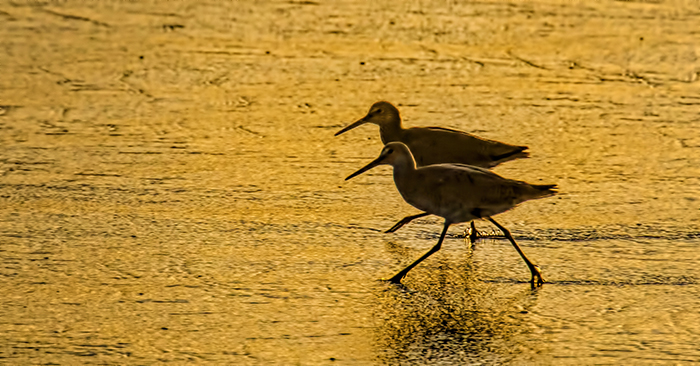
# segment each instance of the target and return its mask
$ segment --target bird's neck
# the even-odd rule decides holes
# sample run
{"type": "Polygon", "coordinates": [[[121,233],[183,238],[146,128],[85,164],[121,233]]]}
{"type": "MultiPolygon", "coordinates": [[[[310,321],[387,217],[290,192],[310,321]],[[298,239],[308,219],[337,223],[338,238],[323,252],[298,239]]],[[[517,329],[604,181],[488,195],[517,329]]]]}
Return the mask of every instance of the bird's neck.
{"type": "Polygon", "coordinates": [[[380,133],[382,141],[385,144],[395,141],[400,141],[401,136],[403,129],[401,124],[401,120],[398,116],[390,121],[391,122],[380,124],[380,133]]]}
{"type": "Polygon", "coordinates": [[[417,169],[415,161],[413,157],[409,155],[410,156],[404,156],[396,160],[393,164],[393,172],[395,180],[398,182],[397,179],[403,177],[413,174],[417,169]]]}
{"type": "Polygon", "coordinates": [[[406,202],[407,202],[413,206],[419,208],[420,204],[415,199],[417,190],[421,189],[414,184],[415,181],[414,177],[417,171],[415,160],[411,156],[410,159],[403,159],[400,161],[395,161],[393,165],[393,178],[396,186],[399,192],[406,202]]]}

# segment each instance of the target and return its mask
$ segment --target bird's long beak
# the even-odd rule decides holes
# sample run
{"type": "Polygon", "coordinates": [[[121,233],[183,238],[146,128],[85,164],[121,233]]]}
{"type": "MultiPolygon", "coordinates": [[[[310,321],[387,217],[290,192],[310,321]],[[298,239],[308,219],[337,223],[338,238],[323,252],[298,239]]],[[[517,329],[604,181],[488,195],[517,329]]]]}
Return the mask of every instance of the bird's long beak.
{"type": "Polygon", "coordinates": [[[381,164],[385,156],[381,155],[379,157],[365,166],[349,176],[345,179],[346,181],[369,170],[381,164]]]}
{"type": "Polygon", "coordinates": [[[335,136],[337,136],[345,132],[364,124],[367,123],[365,120],[366,117],[363,117],[363,118],[359,120],[344,128],[335,134],[335,136]]]}

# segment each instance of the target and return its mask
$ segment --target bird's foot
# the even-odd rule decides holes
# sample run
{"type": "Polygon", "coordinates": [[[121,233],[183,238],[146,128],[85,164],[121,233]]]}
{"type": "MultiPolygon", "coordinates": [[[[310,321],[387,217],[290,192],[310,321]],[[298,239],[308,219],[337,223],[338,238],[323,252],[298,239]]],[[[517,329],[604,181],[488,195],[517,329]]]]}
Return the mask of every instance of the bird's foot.
{"type": "Polygon", "coordinates": [[[532,276],[530,282],[533,289],[541,286],[546,282],[543,278],[540,268],[536,265],[532,265],[532,267],[530,268],[532,276]]]}
{"type": "Polygon", "coordinates": [[[468,228],[467,231],[466,235],[469,239],[472,245],[473,244],[474,244],[478,238],[483,237],[485,236],[480,232],[474,228],[468,228]]]}
{"type": "Polygon", "coordinates": [[[492,238],[490,239],[504,238],[504,235],[495,231],[489,232],[478,231],[473,225],[466,229],[464,235],[465,239],[469,239],[470,243],[473,244],[479,239],[485,239],[492,238]]]}
{"type": "Polygon", "coordinates": [[[388,279],[381,279],[384,281],[391,282],[389,283],[396,284],[401,284],[401,280],[406,276],[406,273],[400,272],[388,279]]]}

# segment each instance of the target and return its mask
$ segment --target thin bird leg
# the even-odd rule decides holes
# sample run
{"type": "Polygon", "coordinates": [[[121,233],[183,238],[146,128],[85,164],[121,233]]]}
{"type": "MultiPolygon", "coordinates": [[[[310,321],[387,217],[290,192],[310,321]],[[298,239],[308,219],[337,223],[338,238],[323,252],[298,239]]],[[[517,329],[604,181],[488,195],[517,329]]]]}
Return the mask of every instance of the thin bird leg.
{"type": "Polygon", "coordinates": [[[478,239],[483,238],[499,238],[502,236],[494,232],[495,233],[491,234],[479,231],[475,227],[474,220],[470,224],[470,228],[465,229],[464,236],[470,240],[471,244],[474,244],[478,239]]]}
{"type": "Polygon", "coordinates": [[[439,250],[444,239],[447,231],[452,222],[446,220],[444,226],[443,230],[439,239],[438,243],[431,249],[421,257],[401,271],[399,272],[387,281],[397,284],[404,278],[409,271],[425,259],[431,255],[439,250]]]}
{"type": "Polygon", "coordinates": [[[532,287],[541,286],[545,282],[540,271],[539,267],[531,262],[517,244],[508,230],[490,217],[486,217],[488,220],[500,229],[515,248],[530,270],[532,276],[530,282],[532,287]]]}
{"type": "Polygon", "coordinates": [[[475,227],[474,221],[471,221],[471,226],[468,237],[469,237],[471,243],[474,244],[478,238],[478,237],[482,236],[481,234],[475,227]]]}
{"type": "Polygon", "coordinates": [[[426,216],[431,214],[424,212],[422,213],[405,217],[385,232],[386,233],[391,233],[396,231],[403,226],[408,223],[415,219],[426,216]]]}

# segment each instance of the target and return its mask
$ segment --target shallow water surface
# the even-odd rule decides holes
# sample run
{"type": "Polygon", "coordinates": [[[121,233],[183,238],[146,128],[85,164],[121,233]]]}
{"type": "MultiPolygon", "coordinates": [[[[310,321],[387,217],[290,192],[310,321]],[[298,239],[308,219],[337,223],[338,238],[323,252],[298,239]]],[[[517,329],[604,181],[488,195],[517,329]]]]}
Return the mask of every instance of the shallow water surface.
{"type": "MultiPolygon", "coordinates": [[[[687,364],[700,361],[700,209],[700,82],[700,10],[694,2],[499,2],[424,1],[100,2],[13,2],[0,4],[0,223],[0,362],[11,364],[143,364],[193,361],[224,364],[687,364]],[[531,157],[497,166],[496,173],[534,183],[558,183],[561,192],[554,197],[526,203],[495,218],[511,230],[527,255],[541,266],[548,284],[531,291],[527,269],[507,240],[485,239],[471,245],[460,236],[467,225],[453,225],[441,250],[410,272],[400,287],[377,280],[394,274],[435,244],[443,222],[437,217],[420,218],[393,234],[382,233],[399,219],[417,212],[396,193],[389,167],[380,167],[345,183],[344,178],[376,157],[382,147],[376,126],[364,126],[334,138],[335,131],[363,116],[377,99],[396,103],[407,126],[436,125],[460,129],[491,139],[530,146],[531,157]]],[[[494,230],[486,221],[476,223],[485,233],[494,230]]]]}

